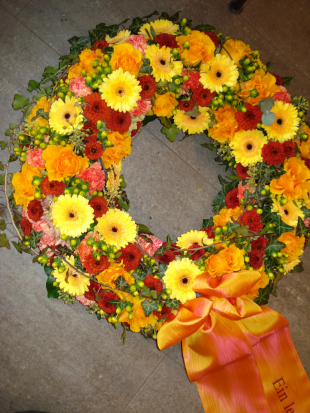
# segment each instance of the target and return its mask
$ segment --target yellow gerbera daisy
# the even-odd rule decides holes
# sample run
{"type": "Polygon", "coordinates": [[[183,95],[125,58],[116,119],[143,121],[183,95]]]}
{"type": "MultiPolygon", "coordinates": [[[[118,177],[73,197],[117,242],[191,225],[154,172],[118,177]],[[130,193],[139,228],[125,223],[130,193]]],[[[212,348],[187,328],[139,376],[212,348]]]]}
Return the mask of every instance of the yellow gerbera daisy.
{"type": "Polygon", "coordinates": [[[204,87],[209,89],[213,92],[221,92],[224,85],[230,87],[236,85],[238,80],[239,74],[236,64],[228,57],[224,55],[217,54],[214,59],[211,63],[206,63],[201,65],[200,70],[200,81],[204,86],[204,87]]]}
{"type": "MultiPolygon", "coordinates": [[[[60,273],[58,270],[58,268],[54,270],[53,275],[55,278],[57,283],[59,283],[59,288],[63,291],[68,293],[73,296],[79,296],[83,295],[85,291],[87,291],[90,284],[89,278],[84,276],[78,272],[75,272],[67,263],[63,261],[63,263],[66,268],[64,272],[60,273]]],[[[74,266],[74,255],[66,256],[66,260],[72,265],[74,266]]]]}
{"type": "Polygon", "coordinates": [[[74,194],[73,196],[67,194],[60,196],[53,206],[51,216],[53,223],[59,230],[61,234],[73,237],[77,237],[84,233],[94,221],[94,217],[93,208],[89,204],[87,199],[82,196],[74,194]]]}
{"type": "Polygon", "coordinates": [[[100,233],[107,244],[110,245],[116,246],[118,249],[124,247],[129,243],[131,243],[135,241],[137,234],[137,227],[135,223],[127,212],[116,209],[109,209],[107,213],[98,219],[98,224],[95,229],[100,233]]]}
{"type": "Polygon", "coordinates": [[[182,235],[177,239],[177,240],[176,244],[179,248],[184,249],[190,248],[189,247],[194,244],[197,244],[201,246],[203,245],[203,240],[207,234],[203,231],[192,230],[182,235]]]}
{"type": "Polygon", "coordinates": [[[100,85],[99,89],[102,95],[102,97],[106,102],[108,106],[115,110],[122,112],[127,112],[131,110],[138,105],[136,103],[140,98],[140,93],[142,89],[139,83],[135,77],[128,72],[123,72],[123,68],[119,68],[112,73],[107,78],[103,79],[103,83],[100,85]]]}
{"type": "Polygon", "coordinates": [[[235,134],[233,140],[230,142],[230,146],[232,149],[233,156],[235,157],[237,163],[240,163],[244,166],[252,165],[258,162],[262,162],[263,160],[261,155],[262,147],[267,143],[267,139],[261,131],[255,130],[251,130],[247,131],[240,131],[235,134]]]}
{"type": "Polygon", "coordinates": [[[270,139],[274,139],[282,143],[288,140],[293,139],[299,127],[299,122],[297,109],[293,105],[289,103],[285,103],[281,101],[275,101],[274,105],[270,112],[276,113],[276,118],[274,122],[269,126],[264,127],[270,139]]]}
{"type": "Polygon", "coordinates": [[[196,298],[195,290],[194,292],[193,288],[194,282],[196,277],[202,273],[196,265],[188,258],[182,258],[181,260],[177,260],[173,261],[169,264],[167,269],[163,278],[167,288],[172,290],[172,293],[170,295],[171,298],[176,298],[184,304],[187,300],[196,298]]]}
{"type": "Polygon", "coordinates": [[[144,24],[140,29],[139,34],[143,35],[147,38],[149,38],[147,31],[151,34],[151,26],[152,26],[156,34],[167,33],[173,35],[175,35],[179,29],[179,26],[168,20],[162,19],[158,19],[153,22],[144,24]]]}
{"type": "Polygon", "coordinates": [[[283,207],[280,203],[279,199],[274,199],[273,201],[273,205],[271,211],[273,212],[277,212],[277,214],[281,216],[281,220],[288,225],[295,227],[297,226],[298,221],[298,217],[300,217],[304,220],[304,214],[303,212],[298,206],[300,206],[298,201],[295,201],[295,203],[292,201],[287,202],[283,207]],[[297,203],[298,207],[294,204],[297,203]]]}
{"type": "Polygon", "coordinates": [[[128,30],[122,30],[118,32],[117,32],[116,36],[112,38],[108,35],[106,36],[105,40],[110,44],[116,44],[125,42],[130,36],[131,34],[132,33],[128,30]]]}
{"type": "Polygon", "coordinates": [[[65,102],[60,98],[51,105],[51,109],[49,115],[49,123],[51,128],[56,132],[60,134],[66,134],[70,133],[75,129],[81,129],[83,125],[83,112],[81,107],[78,101],[73,97],[65,96],[65,102]]]}
{"type": "Polygon", "coordinates": [[[196,117],[189,116],[185,111],[178,110],[174,118],[174,122],[178,128],[184,132],[188,131],[189,134],[194,134],[201,133],[209,127],[210,117],[207,107],[199,107],[200,114],[196,117]]]}
{"type": "Polygon", "coordinates": [[[173,77],[177,75],[181,75],[182,71],[183,65],[181,61],[176,61],[172,59],[170,51],[171,49],[164,46],[160,48],[156,45],[149,45],[145,51],[145,56],[150,60],[150,64],[153,69],[152,74],[156,81],[156,82],[163,81],[167,81],[171,82],[173,77]]]}

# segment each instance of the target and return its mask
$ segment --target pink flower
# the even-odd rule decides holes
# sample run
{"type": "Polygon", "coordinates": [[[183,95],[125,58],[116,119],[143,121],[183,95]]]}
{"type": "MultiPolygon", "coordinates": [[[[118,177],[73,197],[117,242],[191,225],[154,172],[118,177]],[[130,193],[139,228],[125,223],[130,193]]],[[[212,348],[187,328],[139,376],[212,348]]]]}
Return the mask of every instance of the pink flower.
{"type": "Polygon", "coordinates": [[[88,299],[83,295],[81,296],[75,296],[75,299],[85,306],[90,306],[96,302],[88,299]]]}
{"type": "Polygon", "coordinates": [[[159,239],[153,235],[143,234],[141,234],[146,236],[152,240],[153,244],[152,244],[148,242],[143,238],[139,236],[137,241],[136,243],[148,254],[153,257],[156,251],[162,246],[163,242],[159,239]]]}
{"type": "Polygon", "coordinates": [[[76,97],[83,97],[89,95],[91,92],[92,94],[92,89],[85,84],[85,79],[82,77],[75,77],[70,80],[69,89],[70,92],[74,92],[76,97]]]}
{"type": "Polygon", "coordinates": [[[85,181],[88,181],[90,185],[90,193],[92,193],[96,190],[100,191],[103,189],[105,182],[105,175],[99,162],[94,162],[91,166],[80,173],[76,176],[78,177],[85,181]]]}
{"type": "Polygon", "coordinates": [[[306,218],[304,221],[304,225],[307,227],[309,227],[310,225],[310,217],[306,218]]]}
{"type": "Polygon", "coordinates": [[[28,164],[29,164],[35,168],[42,168],[45,166],[45,162],[42,157],[42,154],[43,150],[39,148],[34,147],[33,150],[29,150],[27,154],[26,160],[28,164]]]}
{"type": "Polygon", "coordinates": [[[141,52],[144,57],[145,55],[145,49],[148,47],[146,38],[142,35],[132,35],[124,42],[130,43],[133,47],[141,52]]]}
{"type": "Polygon", "coordinates": [[[146,113],[150,111],[152,106],[152,104],[150,100],[144,99],[140,99],[142,100],[137,101],[137,107],[136,107],[131,111],[129,113],[131,117],[137,117],[146,113]]]}
{"type": "Polygon", "coordinates": [[[244,192],[247,190],[249,190],[250,193],[254,193],[255,191],[255,189],[249,185],[247,185],[247,184],[243,186],[241,180],[238,185],[238,194],[237,196],[240,203],[240,201],[243,197],[244,199],[244,192]]]}
{"type": "Polygon", "coordinates": [[[281,101],[287,103],[291,103],[291,96],[287,91],[287,89],[283,86],[279,86],[280,90],[281,91],[276,93],[272,96],[274,100],[276,100],[281,101]]]}
{"type": "Polygon", "coordinates": [[[77,247],[74,253],[79,255],[82,266],[83,264],[85,259],[91,254],[92,254],[93,250],[91,246],[86,245],[86,243],[90,237],[94,238],[97,242],[98,241],[100,240],[100,236],[98,232],[96,231],[91,231],[93,232],[89,232],[81,242],[78,248],[77,247]]]}

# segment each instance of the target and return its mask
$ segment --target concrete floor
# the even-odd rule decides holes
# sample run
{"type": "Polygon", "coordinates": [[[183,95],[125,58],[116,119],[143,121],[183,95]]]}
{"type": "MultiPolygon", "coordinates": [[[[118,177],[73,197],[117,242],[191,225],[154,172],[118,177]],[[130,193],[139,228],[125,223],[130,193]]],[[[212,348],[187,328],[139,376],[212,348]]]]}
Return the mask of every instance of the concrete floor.
{"type": "MultiPolygon", "coordinates": [[[[54,413],[74,412],[78,413],[167,412],[203,413],[202,407],[196,386],[188,381],[184,368],[179,345],[160,353],[153,341],[149,341],[137,334],[128,334],[126,345],[122,345],[121,332],[89,315],[81,305],[67,306],[58,301],[46,299],[45,277],[40,266],[31,263],[31,257],[2,248],[0,252],[1,262],[1,284],[0,413],[7,413],[26,410],[38,410],[54,413]]],[[[253,49],[259,49],[264,62],[275,61],[274,72],[284,76],[295,76],[289,88],[290,92],[310,99],[310,0],[249,0],[243,13],[238,16],[230,14],[227,8],[229,0],[176,0],[168,2],[163,0],[91,0],[87,1],[77,0],[0,0],[0,98],[1,102],[0,131],[2,138],[9,122],[17,122],[18,117],[11,107],[13,95],[19,93],[26,95],[28,79],[38,79],[47,65],[57,66],[58,56],[69,52],[68,37],[84,35],[99,22],[114,23],[157,10],[171,13],[183,9],[182,17],[192,18],[194,24],[207,23],[215,25],[217,30],[250,43],[253,49]]],[[[143,222],[160,237],[165,238],[169,232],[173,238],[191,229],[199,229],[203,219],[211,214],[210,204],[219,187],[216,175],[224,171],[213,161],[213,154],[199,145],[205,140],[202,135],[171,144],[159,133],[160,125],[154,121],[133,140],[133,152],[124,165],[132,216],[138,222],[143,222]]],[[[293,339],[306,371],[310,376],[310,356],[309,352],[310,332],[310,262],[308,249],[304,255],[305,271],[300,274],[287,275],[280,284],[278,298],[270,300],[270,306],[288,318],[293,339]]]]}

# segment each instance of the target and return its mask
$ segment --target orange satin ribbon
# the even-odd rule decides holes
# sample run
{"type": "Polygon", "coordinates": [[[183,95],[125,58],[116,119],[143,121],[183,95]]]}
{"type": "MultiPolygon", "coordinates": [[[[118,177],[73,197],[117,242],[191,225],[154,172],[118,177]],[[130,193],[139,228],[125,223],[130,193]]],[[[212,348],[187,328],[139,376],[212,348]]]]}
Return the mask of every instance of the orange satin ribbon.
{"type": "Polygon", "coordinates": [[[202,295],[181,305],[177,313],[170,315],[157,335],[158,348],[163,349],[182,341],[183,356],[189,379],[196,382],[205,411],[215,413],[310,413],[310,383],[301,363],[291,339],[287,320],[276,312],[264,306],[260,307],[245,295],[260,278],[260,273],[255,271],[242,271],[228,274],[216,280],[205,273],[197,277],[195,281],[194,290],[202,295]]]}

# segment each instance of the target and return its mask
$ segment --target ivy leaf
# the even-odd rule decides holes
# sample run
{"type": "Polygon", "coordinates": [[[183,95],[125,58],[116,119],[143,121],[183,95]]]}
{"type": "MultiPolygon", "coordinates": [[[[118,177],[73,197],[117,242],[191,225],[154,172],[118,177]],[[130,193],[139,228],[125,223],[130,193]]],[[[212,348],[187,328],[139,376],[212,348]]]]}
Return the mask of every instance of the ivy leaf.
{"type": "Polygon", "coordinates": [[[86,36],[76,37],[78,36],[73,36],[73,37],[68,40],[68,41],[72,46],[70,49],[70,53],[74,55],[78,55],[81,48],[85,45],[90,41],[90,37],[86,36]]]}
{"type": "Polygon", "coordinates": [[[146,225],[137,223],[136,225],[138,226],[138,235],[140,235],[142,233],[150,235],[154,235],[149,229],[146,225]]]}
{"type": "Polygon", "coordinates": [[[2,247],[6,247],[7,249],[11,249],[10,245],[5,233],[1,233],[3,234],[0,234],[0,248],[2,247]]]}
{"type": "Polygon", "coordinates": [[[218,214],[221,209],[226,205],[225,202],[225,195],[222,189],[216,196],[213,201],[211,205],[213,206],[213,210],[214,214],[218,214]]]}
{"type": "Polygon", "coordinates": [[[154,301],[152,301],[144,300],[141,305],[142,305],[146,317],[149,317],[154,310],[157,310],[158,306],[156,302],[154,301]]]}
{"type": "Polygon", "coordinates": [[[25,98],[21,95],[20,94],[16,94],[14,95],[14,99],[12,105],[12,106],[14,110],[18,110],[28,105],[29,103],[29,98],[25,98]]]}
{"type": "Polygon", "coordinates": [[[289,232],[294,230],[294,227],[290,226],[283,222],[280,216],[276,214],[271,214],[272,216],[272,222],[277,225],[274,228],[274,229],[279,237],[283,232],[289,232]]]}
{"type": "Polygon", "coordinates": [[[187,116],[196,118],[197,117],[202,113],[198,110],[192,109],[194,110],[188,111],[186,113],[187,116]]]}
{"type": "Polygon", "coordinates": [[[239,224],[234,230],[237,234],[243,237],[246,237],[250,235],[249,228],[249,226],[244,224],[244,222],[242,222],[240,226],[239,224]]]}
{"type": "Polygon", "coordinates": [[[115,305],[123,310],[126,306],[126,303],[122,301],[114,299],[112,300],[110,300],[109,303],[113,305],[115,305]]]}
{"type": "Polygon", "coordinates": [[[166,117],[158,117],[158,118],[162,125],[166,127],[166,128],[170,128],[171,127],[171,123],[169,119],[166,117]]]}
{"type": "Polygon", "coordinates": [[[46,283],[47,297],[53,299],[57,299],[59,295],[58,294],[58,287],[53,286],[54,281],[55,283],[55,278],[51,276],[48,276],[46,283]]]}
{"type": "Polygon", "coordinates": [[[22,254],[22,249],[20,245],[14,241],[12,241],[13,246],[14,246],[19,253],[22,254]]]}
{"type": "Polygon", "coordinates": [[[28,85],[28,89],[26,89],[30,92],[31,92],[36,89],[40,86],[40,83],[34,80],[29,80],[28,85]]]}
{"type": "Polygon", "coordinates": [[[18,158],[18,156],[14,154],[11,154],[9,158],[9,162],[13,162],[17,160],[18,158]]]}
{"type": "Polygon", "coordinates": [[[162,133],[165,134],[169,141],[174,142],[179,131],[179,130],[175,124],[172,124],[170,128],[163,126],[161,130],[162,133]]]}
{"type": "Polygon", "coordinates": [[[125,279],[121,276],[120,276],[115,280],[114,284],[115,282],[116,287],[123,288],[127,287],[128,285],[128,284],[125,279]]]}
{"type": "Polygon", "coordinates": [[[119,200],[118,198],[118,203],[120,207],[126,211],[128,211],[129,207],[129,204],[128,204],[120,198],[119,200]]]}
{"type": "Polygon", "coordinates": [[[146,116],[143,121],[142,126],[144,126],[150,122],[155,121],[153,120],[157,119],[157,116],[156,115],[152,115],[150,116],[146,116]]]}
{"type": "Polygon", "coordinates": [[[289,86],[291,81],[293,78],[294,77],[282,77],[284,87],[285,86],[289,86]]]}
{"type": "Polygon", "coordinates": [[[2,220],[1,218],[0,223],[0,230],[4,231],[6,228],[6,224],[3,218],[2,220]]]}
{"type": "Polygon", "coordinates": [[[179,308],[180,302],[178,300],[174,299],[170,300],[167,300],[166,302],[166,306],[172,308],[174,310],[179,308]]]}
{"type": "Polygon", "coordinates": [[[270,69],[274,66],[274,62],[267,62],[266,65],[267,68],[266,73],[270,71],[270,69]]]}
{"type": "Polygon", "coordinates": [[[299,215],[298,220],[298,221],[296,229],[296,236],[298,237],[302,237],[304,235],[306,237],[310,236],[309,235],[309,230],[305,225],[302,218],[299,215]]]}
{"type": "Polygon", "coordinates": [[[267,112],[269,113],[264,113],[262,116],[262,122],[264,125],[265,126],[269,126],[274,122],[276,118],[276,114],[272,112],[267,112]]]}
{"type": "Polygon", "coordinates": [[[9,129],[7,129],[5,133],[5,136],[11,136],[11,130],[9,129]]]}
{"type": "Polygon", "coordinates": [[[51,273],[53,270],[54,269],[50,266],[45,265],[44,267],[44,271],[45,273],[48,277],[52,277],[51,274],[51,273]]]}
{"type": "Polygon", "coordinates": [[[143,21],[140,17],[137,17],[133,19],[132,23],[129,28],[129,32],[130,31],[134,34],[138,34],[139,31],[141,26],[142,26],[144,22],[143,21]]]}
{"type": "Polygon", "coordinates": [[[210,219],[203,219],[202,226],[202,228],[213,227],[214,225],[213,218],[208,218],[210,219]]]}
{"type": "Polygon", "coordinates": [[[305,216],[305,219],[310,217],[310,209],[309,209],[306,207],[302,207],[301,209],[305,216]]]}
{"type": "Polygon", "coordinates": [[[222,190],[225,196],[226,196],[229,191],[237,186],[238,181],[235,181],[229,182],[224,179],[223,178],[221,175],[218,175],[218,178],[222,186],[222,190]]]}
{"type": "Polygon", "coordinates": [[[0,170],[3,171],[4,169],[3,163],[0,161],[0,170]]]}
{"type": "Polygon", "coordinates": [[[171,81],[168,85],[169,91],[174,92],[175,92],[176,88],[176,85],[172,82],[171,81]]]}
{"type": "Polygon", "coordinates": [[[0,185],[4,185],[5,183],[5,174],[0,174],[0,185]]]}
{"type": "Polygon", "coordinates": [[[10,123],[9,126],[10,129],[13,130],[17,127],[17,125],[12,123],[10,123]]]}
{"type": "Polygon", "coordinates": [[[293,268],[290,272],[293,273],[300,273],[304,271],[303,263],[301,261],[298,265],[293,268]]]}
{"type": "Polygon", "coordinates": [[[141,290],[142,293],[146,293],[150,291],[150,288],[146,286],[143,286],[141,290]]]}
{"type": "Polygon", "coordinates": [[[268,245],[267,246],[265,249],[266,254],[270,255],[274,252],[279,252],[286,247],[286,244],[285,244],[281,242],[276,239],[275,240],[271,240],[270,244],[268,245]]]}
{"type": "Polygon", "coordinates": [[[196,25],[195,30],[203,31],[201,30],[206,31],[211,31],[215,30],[215,27],[207,24],[201,24],[197,26],[196,25]]]}
{"type": "Polygon", "coordinates": [[[270,286],[269,284],[264,288],[260,288],[258,292],[259,292],[259,296],[254,299],[254,302],[260,306],[262,305],[266,305],[268,303],[270,294],[270,286]]]}
{"type": "Polygon", "coordinates": [[[158,298],[157,297],[157,292],[155,290],[151,290],[148,292],[144,293],[144,296],[148,297],[152,297],[154,299],[158,298]]]}
{"type": "Polygon", "coordinates": [[[213,144],[203,143],[205,144],[201,144],[201,146],[208,148],[208,149],[214,151],[212,150],[216,149],[217,146],[213,144]]]}
{"type": "Polygon", "coordinates": [[[2,150],[6,149],[5,148],[8,144],[8,142],[4,141],[0,141],[1,149],[2,150]]]}

